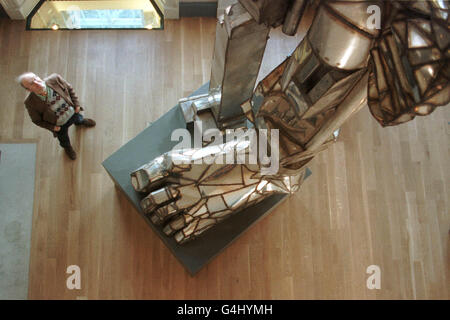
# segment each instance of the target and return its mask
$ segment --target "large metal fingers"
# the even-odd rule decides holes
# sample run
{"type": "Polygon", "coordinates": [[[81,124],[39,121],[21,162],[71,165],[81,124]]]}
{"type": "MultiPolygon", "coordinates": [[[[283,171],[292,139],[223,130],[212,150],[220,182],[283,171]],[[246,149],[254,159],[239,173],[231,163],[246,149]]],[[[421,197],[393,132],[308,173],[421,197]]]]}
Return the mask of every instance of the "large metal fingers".
{"type": "Polygon", "coordinates": [[[170,158],[166,153],[156,158],[149,163],[144,165],[138,169],[131,173],[131,182],[135,190],[139,192],[149,192],[155,188],[159,185],[163,183],[164,179],[168,176],[173,166],[173,164],[170,158]]]}
{"type": "Polygon", "coordinates": [[[166,224],[163,231],[169,236],[173,236],[176,241],[181,244],[193,239],[194,238],[215,225],[230,215],[234,210],[227,208],[222,197],[220,196],[216,196],[208,199],[209,200],[203,199],[188,210],[174,218],[166,224]],[[214,208],[214,205],[223,206],[220,208],[218,207],[214,208]],[[222,204],[217,203],[213,205],[213,202],[221,202],[222,204]]]}
{"type": "Polygon", "coordinates": [[[199,217],[205,215],[209,215],[208,209],[205,204],[207,199],[203,199],[192,207],[181,214],[176,216],[168,222],[165,226],[163,230],[167,236],[172,236],[178,231],[183,229],[199,217]]]}
{"type": "Polygon", "coordinates": [[[271,194],[279,191],[274,189],[275,185],[268,189],[266,188],[267,182],[260,181],[260,183],[251,185],[224,193],[204,199],[196,205],[188,210],[183,214],[173,219],[165,225],[164,232],[168,235],[173,235],[173,237],[178,243],[182,244],[195,238],[222,221],[227,218],[232,214],[238,212],[244,208],[261,200],[267,195],[271,194]]]}
{"type": "MultiPolygon", "coordinates": [[[[207,197],[202,198],[199,202],[181,214],[170,220],[164,227],[164,232],[169,236],[173,236],[178,243],[183,243],[193,239],[228,217],[232,214],[239,211],[258,200],[264,197],[263,191],[264,187],[267,183],[259,182],[244,187],[235,185],[235,188],[207,197]]],[[[273,193],[271,189],[268,193],[273,193]]]]}
{"type": "Polygon", "coordinates": [[[181,244],[193,239],[195,237],[217,224],[221,219],[207,218],[195,218],[194,220],[181,230],[174,234],[174,240],[181,244]]]}
{"type": "Polygon", "coordinates": [[[145,198],[141,202],[141,206],[145,213],[149,214],[151,221],[155,224],[159,225],[178,215],[183,213],[188,209],[196,205],[201,200],[201,196],[200,192],[196,186],[193,183],[192,185],[182,186],[178,186],[170,185],[152,192],[145,198]]]}
{"type": "Polygon", "coordinates": [[[158,208],[169,205],[175,201],[179,196],[179,191],[175,188],[171,186],[167,186],[152,192],[143,199],[141,201],[141,207],[146,214],[152,214],[151,219],[155,224],[159,224],[165,220],[170,215],[177,212],[174,210],[167,210],[164,214],[161,211],[160,214],[156,214],[158,208]]]}

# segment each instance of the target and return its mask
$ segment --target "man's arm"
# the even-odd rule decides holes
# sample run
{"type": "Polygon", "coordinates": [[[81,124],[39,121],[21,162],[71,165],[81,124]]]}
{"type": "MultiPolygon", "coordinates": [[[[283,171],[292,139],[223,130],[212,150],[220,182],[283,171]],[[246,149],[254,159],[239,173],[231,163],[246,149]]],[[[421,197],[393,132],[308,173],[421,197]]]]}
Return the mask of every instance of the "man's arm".
{"type": "Polygon", "coordinates": [[[60,76],[58,74],[58,80],[67,87],[69,94],[75,107],[79,107],[80,105],[79,100],[73,88],[70,83],[69,83],[64,79],[60,76]]]}
{"type": "Polygon", "coordinates": [[[56,131],[55,130],[55,125],[48,122],[44,120],[43,119],[41,114],[35,110],[32,109],[27,106],[26,107],[26,108],[28,112],[33,123],[43,128],[47,129],[52,132],[56,131]]]}

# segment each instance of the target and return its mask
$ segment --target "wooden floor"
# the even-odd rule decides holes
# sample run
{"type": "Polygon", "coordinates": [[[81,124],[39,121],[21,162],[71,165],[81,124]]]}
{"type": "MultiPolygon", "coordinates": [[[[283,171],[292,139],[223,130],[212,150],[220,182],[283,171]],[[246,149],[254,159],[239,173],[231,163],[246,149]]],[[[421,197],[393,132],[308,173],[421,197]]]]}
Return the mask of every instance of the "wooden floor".
{"type": "MultiPolygon", "coordinates": [[[[448,299],[450,286],[449,234],[450,214],[449,108],[441,108],[428,117],[397,127],[382,129],[371,117],[367,107],[342,127],[340,141],[316,158],[310,166],[313,172],[300,191],[250,230],[192,279],[127,201],[118,193],[101,165],[102,161],[176,104],[178,99],[191,93],[209,79],[214,38],[215,19],[193,18],[165,22],[165,31],[67,31],[25,32],[24,22],[0,21],[0,141],[38,140],[38,152],[29,282],[29,299],[345,299],[448,299]],[[93,129],[71,129],[71,137],[79,158],[75,162],[69,161],[50,133],[32,124],[22,104],[27,93],[13,81],[18,74],[29,69],[42,76],[55,72],[64,76],[74,86],[86,109],[85,116],[96,118],[98,125],[93,129]],[[81,290],[68,290],[66,269],[70,264],[81,267],[81,290]],[[381,290],[369,290],[366,285],[369,265],[378,265],[381,269],[381,290]]],[[[277,29],[272,35],[262,69],[264,73],[283,60],[295,46],[300,37],[285,39],[277,29]]]]}

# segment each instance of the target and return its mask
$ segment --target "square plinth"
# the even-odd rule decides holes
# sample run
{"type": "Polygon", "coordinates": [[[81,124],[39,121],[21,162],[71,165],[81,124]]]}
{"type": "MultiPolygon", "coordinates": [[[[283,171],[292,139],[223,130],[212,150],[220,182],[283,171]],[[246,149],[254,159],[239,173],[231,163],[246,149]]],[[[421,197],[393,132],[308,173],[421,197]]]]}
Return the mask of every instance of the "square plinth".
{"type": "MultiPolygon", "coordinates": [[[[171,140],[171,133],[178,128],[186,128],[184,117],[178,105],[169,111],[105,160],[102,164],[119,190],[121,190],[152,229],[161,239],[179,261],[188,271],[192,276],[196,273],[255,223],[269,213],[285,199],[288,195],[280,194],[271,196],[253,207],[247,208],[229,218],[205,232],[195,239],[187,243],[180,245],[172,238],[166,236],[163,232],[161,226],[154,225],[144,213],[140,207],[140,200],[145,196],[136,192],[131,185],[130,173],[162,154],[169,151],[179,142],[171,140]]],[[[205,84],[191,96],[208,93],[209,84],[205,84]]],[[[307,176],[312,173],[307,169],[307,176]]]]}

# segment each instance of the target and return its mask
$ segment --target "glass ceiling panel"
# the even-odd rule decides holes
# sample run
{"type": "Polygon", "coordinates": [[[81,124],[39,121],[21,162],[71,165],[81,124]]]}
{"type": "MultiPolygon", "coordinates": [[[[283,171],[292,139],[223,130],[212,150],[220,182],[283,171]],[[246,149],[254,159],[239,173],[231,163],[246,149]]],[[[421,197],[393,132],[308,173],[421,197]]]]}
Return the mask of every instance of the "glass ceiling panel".
{"type": "Polygon", "coordinates": [[[73,1],[47,0],[49,1],[41,1],[28,18],[27,28],[32,30],[85,29],[163,29],[163,15],[153,0],[95,0],[73,1]]]}

